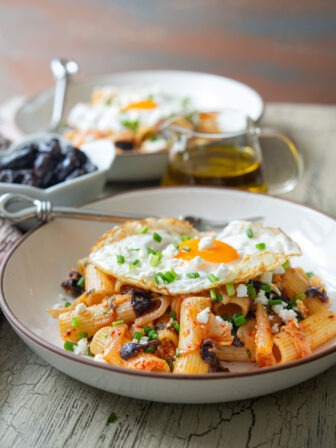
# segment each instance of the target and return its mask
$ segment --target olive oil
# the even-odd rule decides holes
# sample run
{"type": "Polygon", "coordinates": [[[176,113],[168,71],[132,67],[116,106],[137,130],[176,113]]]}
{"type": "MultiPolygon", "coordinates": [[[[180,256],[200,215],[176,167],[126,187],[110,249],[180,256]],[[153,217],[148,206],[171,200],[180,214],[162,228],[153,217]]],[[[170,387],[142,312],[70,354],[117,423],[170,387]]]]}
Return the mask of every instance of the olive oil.
{"type": "Polygon", "coordinates": [[[252,148],[248,146],[238,146],[230,145],[226,146],[224,142],[217,142],[209,145],[194,146],[173,154],[162,182],[162,186],[183,185],[201,185],[230,187],[247,190],[255,192],[267,192],[267,187],[263,179],[262,171],[260,162],[256,158],[256,151],[252,148]]]}

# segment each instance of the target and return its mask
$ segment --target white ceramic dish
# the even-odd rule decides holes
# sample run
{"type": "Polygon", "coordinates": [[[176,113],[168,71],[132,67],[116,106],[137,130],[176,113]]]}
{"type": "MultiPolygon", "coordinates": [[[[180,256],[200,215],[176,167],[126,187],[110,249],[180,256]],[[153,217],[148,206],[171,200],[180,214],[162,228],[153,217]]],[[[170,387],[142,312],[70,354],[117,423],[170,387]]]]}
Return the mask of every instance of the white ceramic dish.
{"type": "MultiPolygon", "coordinates": [[[[189,96],[197,109],[238,109],[244,111],[255,121],[259,119],[263,111],[263,102],[259,94],[248,86],[234,80],[220,76],[204,73],[162,70],[163,71],[138,71],[113,74],[91,78],[85,81],[73,82],[69,87],[65,108],[65,116],[67,116],[71,108],[78,102],[88,101],[94,87],[108,85],[122,86],[129,85],[157,85],[167,94],[183,97],[189,96]]],[[[159,153],[117,155],[108,177],[112,181],[140,181],[158,179],[162,176],[167,162],[167,152],[159,153]]],[[[27,134],[43,130],[48,126],[52,108],[53,90],[49,90],[41,93],[34,97],[24,102],[17,112],[15,118],[15,124],[22,133],[27,134]]]]}
{"type": "MultiPolygon", "coordinates": [[[[45,189],[39,188],[33,186],[0,182],[0,194],[9,193],[25,195],[35,199],[52,201],[53,205],[62,205],[66,206],[75,205],[79,205],[98,198],[102,193],[107,179],[107,175],[115,157],[115,149],[109,140],[98,140],[97,141],[83,145],[81,149],[97,167],[97,170],[79,177],[59,183],[51,187],[45,189]]],[[[44,134],[35,134],[28,138],[24,138],[24,142],[15,145],[16,149],[19,149],[26,144],[32,142],[39,142],[46,141],[53,137],[61,138],[54,134],[44,134]]],[[[12,147],[9,147],[8,153],[12,153],[12,147]]]]}
{"type": "MultiPolygon", "coordinates": [[[[75,260],[86,255],[89,248],[110,225],[104,223],[59,219],[42,226],[25,237],[12,251],[4,263],[1,276],[1,306],[10,323],[22,339],[45,360],[63,372],[81,381],[104,390],[136,398],[165,402],[198,403],[221,402],[249,398],[277,391],[297,384],[327,369],[336,362],[336,337],[314,352],[312,356],[287,365],[258,369],[252,363],[240,364],[228,364],[231,373],[220,373],[205,375],[172,375],[135,372],[103,364],[90,359],[80,357],[63,350],[56,321],[49,317],[45,310],[57,301],[60,283],[75,260]]],[[[297,204],[270,197],[237,191],[205,188],[178,188],[164,189],[160,188],[121,194],[89,205],[97,209],[140,212],[149,214],[172,215],[192,214],[223,219],[260,215],[265,216],[265,224],[279,226],[291,235],[302,247],[304,255],[295,263],[319,274],[325,281],[332,294],[335,277],[334,256],[336,245],[336,221],[318,212],[297,204]]]]}

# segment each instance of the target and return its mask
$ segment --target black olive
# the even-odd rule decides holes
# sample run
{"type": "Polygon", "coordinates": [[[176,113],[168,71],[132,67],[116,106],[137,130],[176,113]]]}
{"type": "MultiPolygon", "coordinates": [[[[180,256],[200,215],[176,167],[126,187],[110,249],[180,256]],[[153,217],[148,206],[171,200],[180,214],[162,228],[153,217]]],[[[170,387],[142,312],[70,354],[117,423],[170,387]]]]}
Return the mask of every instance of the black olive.
{"type": "Polygon", "coordinates": [[[325,290],[322,290],[322,292],[319,288],[315,287],[309,287],[306,291],[305,293],[308,297],[313,298],[315,297],[319,299],[323,302],[325,303],[328,302],[328,298],[325,290]]]}
{"type": "Polygon", "coordinates": [[[134,147],[133,142],[129,141],[116,141],[115,144],[116,147],[123,150],[128,151],[134,149],[134,147]]]}
{"type": "Polygon", "coordinates": [[[218,358],[216,357],[215,350],[215,345],[213,340],[208,339],[203,341],[200,347],[200,351],[201,357],[204,362],[208,363],[212,370],[217,372],[220,368],[220,364],[218,358]]]}
{"type": "Polygon", "coordinates": [[[142,344],[138,343],[128,342],[130,343],[126,343],[120,350],[120,355],[123,360],[127,360],[137,355],[143,347],[142,344]]]}
{"type": "Polygon", "coordinates": [[[3,157],[0,163],[0,169],[29,169],[33,168],[35,159],[37,154],[36,145],[27,145],[22,148],[16,152],[7,156],[3,157]]]}
{"type": "Polygon", "coordinates": [[[78,282],[83,278],[81,274],[77,271],[75,270],[71,270],[68,274],[68,275],[67,279],[62,282],[61,285],[63,289],[64,289],[66,293],[74,297],[78,297],[79,295],[83,293],[83,289],[79,286],[78,287],[78,282]]]}
{"type": "Polygon", "coordinates": [[[150,309],[154,306],[154,302],[151,297],[151,293],[147,291],[133,289],[131,290],[127,290],[126,292],[131,294],[131,304],[137,316],[140,316],[150,309]]]}
{"type": "Polygon", "coordinates": [[[55,164],[53,159],[49,153],[40,153],[36,159],[34,168],[34,172],[36,176],[39,180],[40,185],[42,188],[46,188],[54,184],[55,174],[55,164]]]}

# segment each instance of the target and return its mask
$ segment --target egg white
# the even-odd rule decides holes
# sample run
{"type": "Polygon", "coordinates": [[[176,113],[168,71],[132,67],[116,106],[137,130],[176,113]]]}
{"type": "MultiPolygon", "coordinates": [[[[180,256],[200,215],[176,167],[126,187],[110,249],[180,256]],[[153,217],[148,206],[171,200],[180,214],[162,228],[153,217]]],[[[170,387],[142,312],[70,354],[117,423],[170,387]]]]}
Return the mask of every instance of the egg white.
{"type": "Polygon", "coordinates": [[[292,256],[301,254],[299,246],[288,236],[279,229],[268,227],[246,221],[236,221],[231,223],[220,233],[209,232],[201,234],[195,231],[193,237],[201,238],[198,246],[204,248],[211,247],[213,239],[226,243],[235,248],[239,255],[239,260],[228,263],[217,263],[206,261],[198,255],[190,260],[175,257],[180,251],[174,246],[181,243],[181,229],[179,225],[179,220],[171,220],[165,226],[155,225],[165,220],[157,220],[151,219],[146,233],[140,233],[146,220],[138,224],[133,222],[131,227],[127,224],[118,228],[117,233],[111,232],[110,236],[102,239],[93,249],[88,260],[105,272],[118,278],[123,282],[164,294],[172,295],[193,293],[232,282],[240,283],[272,270],[284,263],[292,256]],[[173,271],[176,278],[169,284],[156,275],[165,272],[173,271]],[[147,250],[161,252],[161,258],[157,266],[151,263],[152,256],[147,250]],[[265,249],[261,250],[256,246],[260,243],[265,243],[265,249]],[[191,279],[188,275],[197,272],[199,276],[191,279]],[[248,229],[252,229],[253,235],[251,239],[247,234],[248,229]],[[155,241],[155,233],[161,237],[161,241],[155,241]]]}

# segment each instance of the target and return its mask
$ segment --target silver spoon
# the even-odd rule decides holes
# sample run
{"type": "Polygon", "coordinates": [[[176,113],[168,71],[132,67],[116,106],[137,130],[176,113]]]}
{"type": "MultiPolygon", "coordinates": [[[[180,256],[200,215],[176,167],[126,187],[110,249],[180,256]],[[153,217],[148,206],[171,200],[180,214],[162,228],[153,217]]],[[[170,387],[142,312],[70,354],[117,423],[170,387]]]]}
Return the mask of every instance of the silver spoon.
{"type": "MultiPolygon", "coordinates": [[[[19,222],[34,218],[42,222],[46,222],[56,217],[101,221],[121,223],[127,220],[131,220],[146,219],[148,215],[120,212],[110,213],[86,208],[82,208],[58,206],[53,206],[50,201],[33,199],[27,196],[9,193],[0,196],[0,218],[9,219],[15,222],[19,222]],[[21,208],[16,211],[12,211],[14,209],[19,207],[21,208]],[[23,202],[27,204],[24,207],[23,202]]],[[[217,221],[190,215],[179,217],[188,221],[200,230],[205,230],[209,228],[224,228],[230,221],[217,221]]],[[[262,217],[250,217],[243,219],[247,221],[259,221],[263,219],[262,217]]],[[[156,216],[151,214],[152,217],[160,217],[156,216]]]]}

